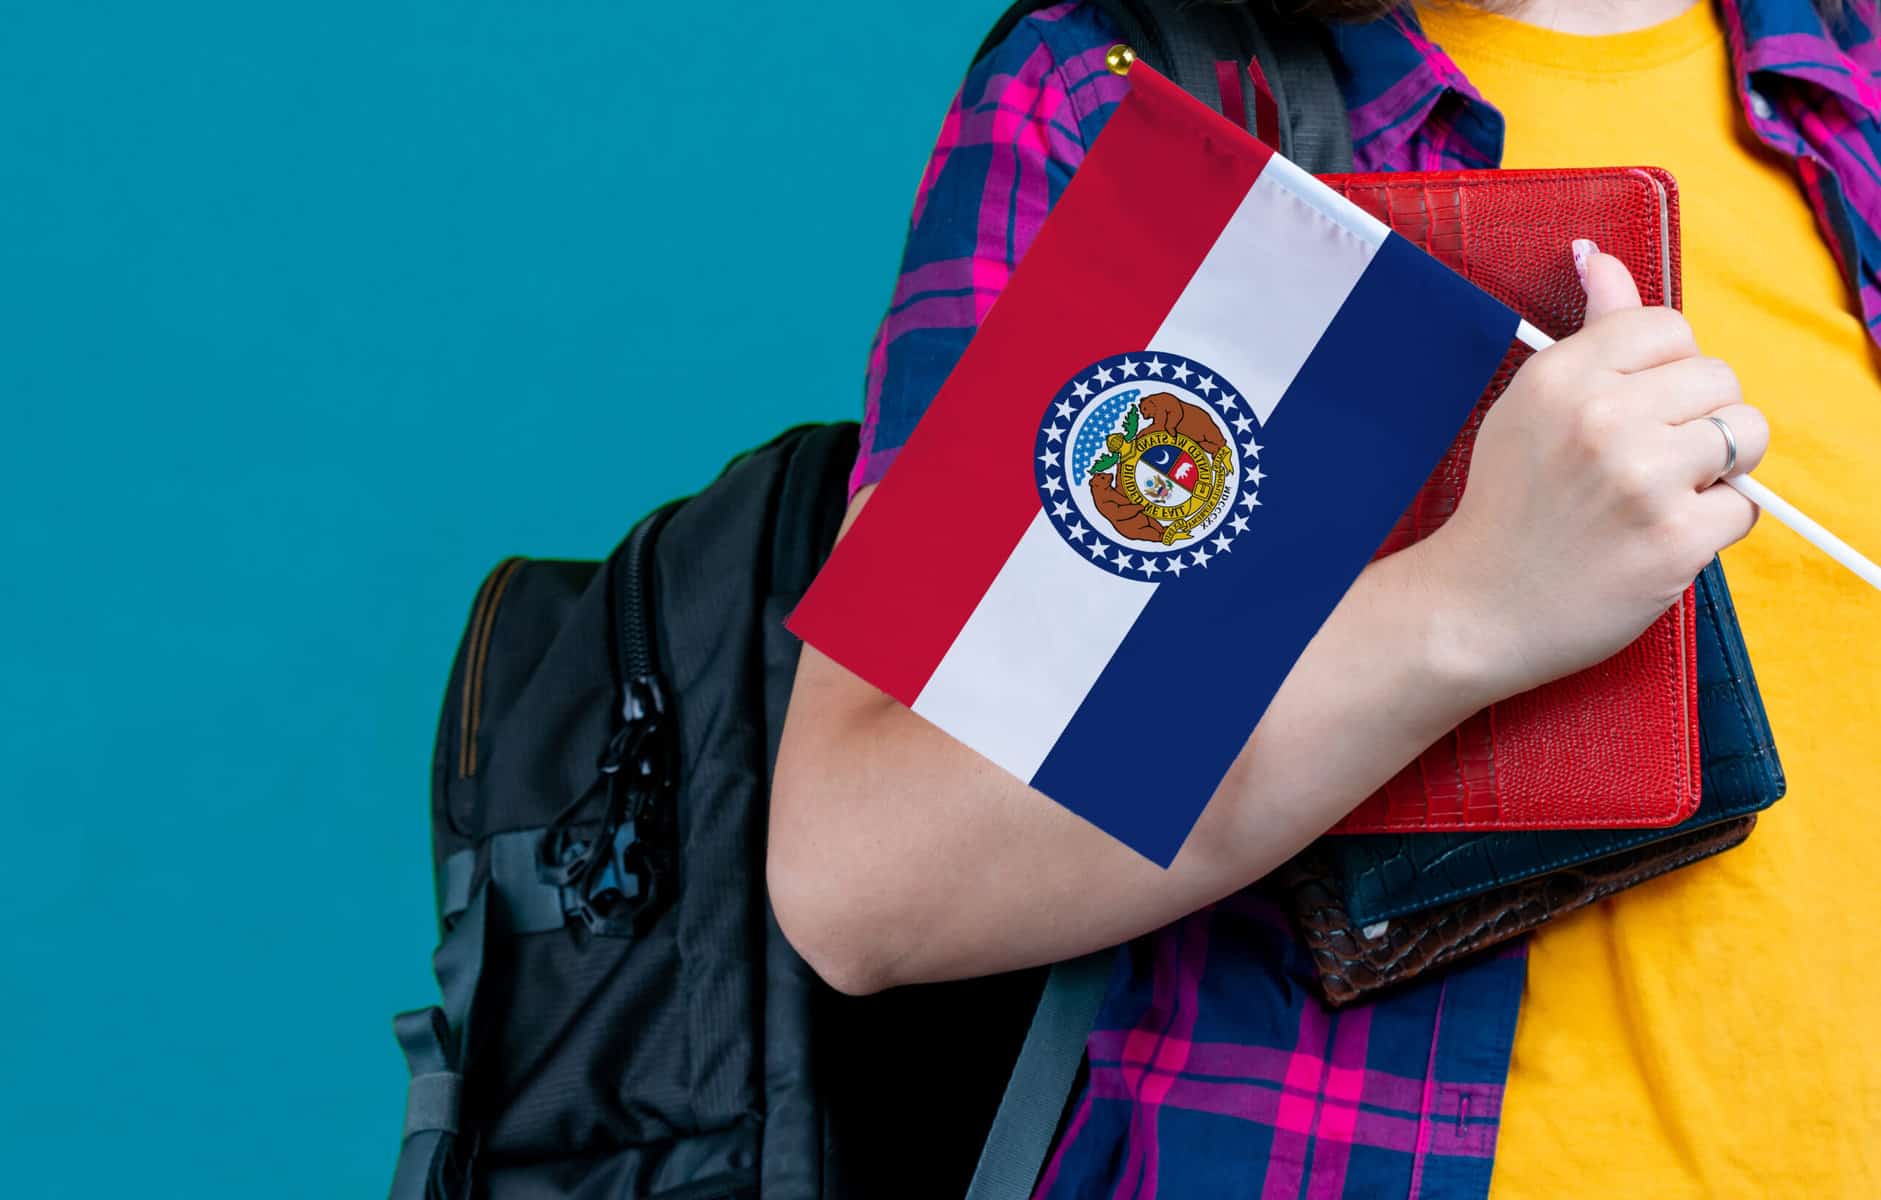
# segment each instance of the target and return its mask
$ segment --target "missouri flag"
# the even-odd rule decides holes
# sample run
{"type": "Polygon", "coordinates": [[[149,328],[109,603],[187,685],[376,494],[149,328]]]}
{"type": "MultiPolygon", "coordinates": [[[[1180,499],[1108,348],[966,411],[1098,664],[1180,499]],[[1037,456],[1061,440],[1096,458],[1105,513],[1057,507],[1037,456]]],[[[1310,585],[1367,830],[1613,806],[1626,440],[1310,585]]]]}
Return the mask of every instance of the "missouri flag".
{"type": "Polygon", "coordinates": [[[1517,315],[1139,62],[1121,103],[918,428],[788,623],[798,636],[973,749],[1161,865],[1169,864],[1294,663],[1458,433],[1517,330],[1517,315]]]}

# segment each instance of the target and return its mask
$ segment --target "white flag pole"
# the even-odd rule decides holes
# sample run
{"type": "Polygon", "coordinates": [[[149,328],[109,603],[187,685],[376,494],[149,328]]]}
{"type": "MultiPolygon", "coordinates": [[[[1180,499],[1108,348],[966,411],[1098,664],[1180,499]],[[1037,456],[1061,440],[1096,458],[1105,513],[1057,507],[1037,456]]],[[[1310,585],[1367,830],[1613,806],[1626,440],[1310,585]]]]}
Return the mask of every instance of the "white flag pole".
{"type": "Polygon", "coordinates": [[[1875,588],[1881,589],[1881,566],[1870,560],[1752,477],[1746,475],[1730,477],[1725,482],[1754,502],[1764,511],[1875,588]]]}
{"type": "MultiPolygon", "coordinates": [[[[1755,503],[1765,512],[1876,589],[1881,590],[1881,566],[1870,560],[1752,477],[1744,475],[1728,478],[1725,482],[1755,503]]],[[[1518,326],[1517,339],[1539,352],[1555,344],[1555,340],[1523,320],[1518,326]]]]}

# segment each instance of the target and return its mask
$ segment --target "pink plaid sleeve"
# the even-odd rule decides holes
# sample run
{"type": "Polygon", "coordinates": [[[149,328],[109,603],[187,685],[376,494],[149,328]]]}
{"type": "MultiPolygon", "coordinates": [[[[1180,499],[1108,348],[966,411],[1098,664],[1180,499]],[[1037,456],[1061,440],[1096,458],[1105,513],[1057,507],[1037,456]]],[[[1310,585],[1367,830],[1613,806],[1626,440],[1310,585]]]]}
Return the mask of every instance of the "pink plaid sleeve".
{"type": "Polygon", "coordinates": [[[1097,15],[1081,4],[1067,3],[1035,13],[974,67],[949,110],[917,193],[896,289],[869,352],[860,452],[850,479],[850,494],[880,480],[952,369],[1082,159],[1087,146],[1123,94],[1124,84],[1105,68],[1104,55],[1113,40],[1097,15]]]}

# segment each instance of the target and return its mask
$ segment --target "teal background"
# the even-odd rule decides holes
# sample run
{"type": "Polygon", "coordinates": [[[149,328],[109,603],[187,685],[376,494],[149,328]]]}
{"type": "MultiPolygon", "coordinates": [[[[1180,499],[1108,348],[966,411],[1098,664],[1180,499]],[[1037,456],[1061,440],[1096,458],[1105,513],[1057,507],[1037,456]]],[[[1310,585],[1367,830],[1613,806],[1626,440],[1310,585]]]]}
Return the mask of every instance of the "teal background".
{"type": "Polygon", "coordinates": [[[703,483],[733,451],[797,420],[854,415],[867,343],[888,294],[911,197],[946,103],[999,0],[933,4],[338,1],[312,5],[60,1],[0,7],[0,757],[0,1191],[10,1196],[354,1197],[384,1194],[399,1135],[404,1075],[388,1019],[432,997],[426,775],[441,686],[475,586],[501,555],[598,556],[651,504],[703,483]]]}

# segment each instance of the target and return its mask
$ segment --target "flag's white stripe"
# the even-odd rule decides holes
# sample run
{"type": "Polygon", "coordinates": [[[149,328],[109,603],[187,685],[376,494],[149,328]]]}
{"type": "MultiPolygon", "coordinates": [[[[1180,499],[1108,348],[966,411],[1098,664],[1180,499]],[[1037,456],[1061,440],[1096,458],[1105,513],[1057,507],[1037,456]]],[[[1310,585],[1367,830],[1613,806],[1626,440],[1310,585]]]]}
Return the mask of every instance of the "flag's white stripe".
{"type": "Polygon", "coordinates": [[[1126,579],[1094,566],[1057,532],[1043,510],[1034,519],[917,698],[914,710],[1023,780],[1031,777],[1053,746],[1119,644],[1158,587],[1156,583],[1126,579]]]}
{"type": "Polygon", "coordinates": [[[1389,231],[1381,223],[1278,155],[1269,161],[1147,347],[1196,358],[1221,374],[1218,381],[1237,390],[1259,422],[1265,423],[1389,231]]]}
{"type": "Polygon", "coordinates": [[[1385,223],[1290,160],[1276,155],[1264,166],[1261,177],[1283,186],[1364,241],[1374,249],[1386,239],[1391,230],[1385,223]]]}

